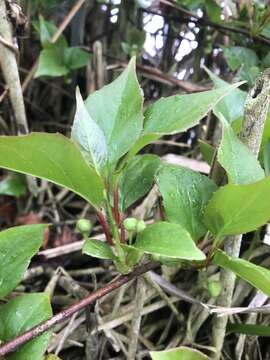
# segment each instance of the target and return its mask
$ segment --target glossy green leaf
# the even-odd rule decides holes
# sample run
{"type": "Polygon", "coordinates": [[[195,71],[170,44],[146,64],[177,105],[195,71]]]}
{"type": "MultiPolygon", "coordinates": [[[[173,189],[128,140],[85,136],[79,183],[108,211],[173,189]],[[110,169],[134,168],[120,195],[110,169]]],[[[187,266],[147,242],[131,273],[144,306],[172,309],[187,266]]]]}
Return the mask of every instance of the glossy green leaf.
{"type": "Polygon", "coordinates": [[[182,132],[198,124],[201,119],[224,97],[241,84],[241,83],[225,86],[217,89],[203,92],[185,95],[178,95],[162,98],[150,106],[145,113],[144,134],[150,134],[157,133],[162,135],[182,132]]]}
{"type": "Polygon", "coordinates": [[[59,185],[63,186],[76,193],[91,203],[96,207],[100,206],[102,199],[103,184],[100,178],[94,170],[88,166],[76,145],[69,139],[59,134],[34,133],[26,136],[0,136],[0,167],[31,175],[46,179],[59,185]]]}
{"type": "Polygon", "coordinates": [[[42,224],[34,225],[30,225],[14,227],[4,231],[0,232],[0,299],[9,294],[18,284],[21,280],[25,271],[29,264],[31,259],[37,252],[41,245],[44,238],[44,230],[46,225],[42,224]]]}
{"type": "MultiPolygon", "coordinates": [[[[5,342],[10,340],[28,330],[39,323],[48,319],[52,314],[49,297],[47,294],[38,293],[40,294],[28,294],[19,296],[11,300],[6,304],[0,306],[0,339],[5,342]]],[[[47,332],[34,339],[22,346],[15,352],[5,357],[8,360],[40,360],[45,352],[50,338],[50,332],[47,332]]]]}
{"type": "Polygon", "coordinates": [[[103,131],[106,138],[110,163],[114,163],[127,152],[139,137],[142,130],[143,123],[142,104],[143,99],[142,92],[137,79],[135,69],[135,58],[133,58],[123,73],[115,80],[112,83],[89,95],[85,102],[88,111],[93,120],[98,124],[103,131]]]}
{"type": "Polygon", "coordinates": [[[9,175],[2,180],[0,182],[0,194],[3,195],[7,195],[12,196],[19,197],[26,194],[27,190],[26,181],[24,175],[14,173],[9,175]]]}
{"type": "Polygon", "coordinates": [[[204,260],[206,255],[198,249],[195,244],[189,233],[181,226],[177,224],[166,222],[158,222],[147,226],[145,230],[138,234],[134,247],[148,253],[155,255],[159,255],[174,258],[189,260],[204,260]]]}
{"type": "Polygon", "coordinates": [[[227,331],[228,331],[231,333],[235,333],[249,335],[265,337],[270,337],[270,326],[261,325],[247,324],[237,324],[230,323],[227,327],[227,331]]]}
{"type": "Polygon", "coordinates": [[[217,189],[216,185],[207,177],[190,169],[184,167],[173,165],[163,165],[159,170],[156,177],[157,185],[162,196],[166,217],[168,221],[179,224],[189,232],[191,236],[195,241],[202,237],[207,231],[203,221],[203,212],[206,205],[216,189],[217,189]]]}
{"type": "Polygon", "coordinates": [[[74,141],[79,147],[87,162],[95,167],[97,171],[101,170],[106,164],[108,156],[106,140],[103,132],[97,123],[92,119],[87,110],[84,103],[80,93],[79,88],[76,88],[76,95],[77,107],[75,115],[74,122],[72,128],[71,136],[74,141]]]}
{"type": "Polygon", "coordinates": [[[221,143],[219,147],[218,154],[218,160],[222,167],[226,170],[228,177],[230,183],[241,184],[249,184],[260,180],[264,178],[265,176],[264,172],[260,165],[260,164],[253,154],[246,145],[242,143],[235,133],[234,131],[222,115],[218,117],[222,119],[223,131],[221,143]]]}
{"type": "MultiPolygon", "coordinates": [[[[215,105],[214,109],[214,113],[218,118],[220,112],[230,124],[239,119],[243,117],[244,113],[244,105],[247,93],[239,89],[233,89],[228,95],[223,98],[215,105]]],[[[213,82],[216,88],[222,88],[229,85],[228,83],[217,76],[215,74],[205,67],[203,68],[207,73],[213,82]]]]}
{"type": "Polygon", "coordinates": [[[252,231],[265,224],[270,219],[270,177],[266,177],[266,178],[256,183],[245,185],[238,185],[230,184],[220,188],[213,196],[207,206],[204,216],[205,223],[207,227],[216,237],[221,238],[227,235],[231,235],[240,234],[252,231]]]}
{"type": "Polygon", "coordinates": [[[106,259],[115,260],[116,258],[110,246],[103,242],[104,241],[93,239],[89,239],[84,242],[84,245],[82,250],[83,254],[90,255],[90,256],[102,259],[106,259]]]}
{"type": "Polygon", "coordinates": [[[201,352],[197,350],[182,346],[181,347],[173,349],[161,351],[154,351],[150,352],[150,353],[152,360],[210,360],[210,358],[205,355],[201,352]]]}
{"type": "Polygon", "coordinates": [[[219,249],[214,256],[214,263],[217,265],[230,270],[234,272],[238,276],[256,288],[260,290],[266,294],[266,295],[270,296],[270,271],[263,267],[254,264],[246,260],[238,258],[231,257],[219,249]]]}
{"type": "Polygon", "coordinates": [[[137,155],[129,162],[127,166],[123,171],[120,177],[119,184],[119,191],[120,189],[119,198],[119,206],[123,211],[127,208],[137,200],[146,194],[150,190],[152,186],[154,181],[154,177],[159,166],[161,162],[159,157],[155,155],[137,155]]]}

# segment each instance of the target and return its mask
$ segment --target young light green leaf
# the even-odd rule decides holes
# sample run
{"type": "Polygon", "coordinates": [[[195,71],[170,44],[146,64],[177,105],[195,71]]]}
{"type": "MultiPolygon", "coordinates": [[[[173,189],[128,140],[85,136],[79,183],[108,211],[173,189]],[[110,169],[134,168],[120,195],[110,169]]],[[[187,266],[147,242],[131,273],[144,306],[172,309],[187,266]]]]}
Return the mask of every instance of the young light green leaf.
{"type": "Polygon", "coordinates": [[[184,167],[172,165],[163,165],[159,170],[156,177],[157,184],[163,199],[164,206],[167,220],[171,222],[179,224],[188,231],[195,241],[202,237],[206,232],[207,230],[203,222],[203,212],[206,205],[216,189],[217,189],[216,185],[207,177],[199,173],[184,167]]]}
{"type": "MultiPolygon", "coordinates": [[[[48,319],[52,314],[49,297],[47,294],[28,294],[19,296],[11,300],[6,304],[0,306],[0,339],[5,342],[10,340],[28,330],[39,323],[48,319]]],[[[50,332],[47,332],[34,339],[22,346],[15,352],[7,356],[7,360],[40,360],[45,352],[47,348],[50,337],[50,332]]]]}
{"type": "Polygon", "coordinates": [[[127,166],[123,171],[120,177],[119,186],[119,205],[120,209],[124,210],[127,208],[137,200],[146,194],[151,188],[153,184],[155,174],[160,164],[160,160],[159,156],[146,154],[147,155],[137,155],[129,162],[127,166]]]}
{"type": "Polygon", "coordinates": [[[138,234],[134,247],[143,251],[146,253],[174,258],[189,260],[205,260],[205,255],[196,246],[190,235],[183,227],[178,224],[171,223],[167,222],[158,222],[148,226],[142,232],[138,234]]]}
{"type": "Polygon", "coordinates": [[[4,231],[0,232],[0,299],[10,293],[18,284],[21,280],[24,273],[28,266],[31,259],[37,252],[41,245],[44,238],[44,230],[47,225],[41,224],[37,224],[33,225],[29,225],[14,227],[4,231]]]}
{"type": "Polygon", "coordinates": [[[90,255],[90,256],[102,259],[106,259],[115,260],[116,258],[110,246],[103,242],[104,241],[93,239],[89,239],[84,242],[84,245],[82,250],[83,254],[90,255]]]}
{"type": "Polygon", "coordinates": [[[238,258],[231,257],[227,255],[227,254],[218,249],[214,257],[214,263],[217,265],[230,270],[234,272],[238,276],[256,288],[260,290],[270,297],[270,271],[263,267],[254,264],[246,260],[238,258]]]}
{"type": "Polygon", "coordinates": [[[199,351],[197,350],[182,346],[181,347],[173,349],[161,351],[154,351],[150,352],[150,353],[152,360],[209,360],[211,359],[199,351]]]}
{"type": "Polygon", "coordinates": [[[103,131],[106,138],[110,163],[114,163],[128,151],[138,138],[142,130],[143,121],[142,106],[143,96],[136,76],[135,67],[135,58],[133,58],[123,73],[115,80],[112,83],[89,95],[85,102],[86,107],[91,117],[100,127],[103,131]]]}
{"type": "Polygon", "coordinates": [[[38,67],[34,77],[48,76],[53,77],[64,76],[68,74],[70,70],[67,66],[64,61],[64,49],[60,47],[61,48],[59,48],[55,46],[53,47],[43,49],[40,53],[38,64],[38,67]]]}
{"type": "Polygon", "coordinates": [[[223,98],[236,88],[242,84],[240,83],[226,86],[217,89],[203,92],[185,95],[178,95],[162,98],[148,108],[145,113],[144,134],[150,134],[155,133],[163,135],[168,134],[172,134],[182,132],[198,124],[201,119],[223,98]]]}
{"type": "Polygon", "coordinates": [[[20,174],[13,173],[4,178],[0,183],[0,194],[3,195],[7,195],[12,196],[19,197],[26,194],[27,190],[26,182],[25,180],[25,176],[20,174]]]}
{"type": "Polygon", "coordinates": [[[74,122],[72,128],[71,136],[74,141],[79,147],[87,162],[94,165],[98,172],[102,170],[106,164],[108,155],[107,148],[106,140],[103,132],[97,123],[92,119],[87,110],[84,103],[80,93],[79,88],[76,88],[76,95],[77,107],[75,115],[74,122]]]}
{"type": "MultiPolygon", "coordinates": [[[[244,105],[247,93],[237,88],[230,92],[227,96],[223,97],[214,107],[213,111],[217,118],[220,112],[231,125],[235,121],[243,117],[244,113],[244,105]]],[[[229,85],[229,84],[217,76],[207,68],[205,66],[204,69],[207,73],[213,82],[216,88],[222,88],[229,85]]]]}
{"type": "Polygon", "coordinates": [[[260,180],[264,178],[265,174],[258,161],[246,145],[242,143],[221,113],[218,117],[221,119],[223,127],[223,131],[221,143],[219,147],[218,154],[218,160],[222,167],[226,170],[228,177],[230,183],[241,184],[247,184],[255,182],[260,180]]]}
{"type": "Polygon", "coordinates": [[[100,206],[103,198],[103,185],[102,181],[96,172],[91,167],[87,165],[77,146],[69,139],[59,134],[34,133],[26,136],[0,136],[0,167],[35,176],[45,179],[65,187],[81,196],[97,208],[100,206]]]}
{"type": "Polygon", "coordinates": [[[213,196],[207,205],[204,217],[204,221],[206,226],[217,238],[221,238],[227,235],[233,235],[240,234],[252,231],[265,224],[270,219],[270,208],[269,204],[270,200],[270,177],[267,177],[262,180],[253,184],[243,185],[238,185],[230,184],[220,188],[213,196]]]}

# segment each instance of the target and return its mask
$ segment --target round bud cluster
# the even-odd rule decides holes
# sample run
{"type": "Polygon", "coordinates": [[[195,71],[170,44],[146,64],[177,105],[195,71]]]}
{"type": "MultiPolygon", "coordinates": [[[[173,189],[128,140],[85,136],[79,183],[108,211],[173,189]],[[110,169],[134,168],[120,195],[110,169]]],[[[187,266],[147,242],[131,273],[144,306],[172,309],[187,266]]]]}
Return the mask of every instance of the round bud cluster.
{"type": "Polygon", "coordinates": [[[80,232],[84,235],[88,235],[90,232],[92,228],[92,225],[90,221],[86,219],[80,219],[79,221],[78,219],[76,226],[76,230],[80,232]]]}
{"type": "Polygon", "coordinates": [[[135,232],[139,233],[143,231],[145,229],[146,225],[144,221],[142,220],[138,220],[135,218],[126,218],[124,221],[124,227],[126,231],[131,232],[135,232]]]}

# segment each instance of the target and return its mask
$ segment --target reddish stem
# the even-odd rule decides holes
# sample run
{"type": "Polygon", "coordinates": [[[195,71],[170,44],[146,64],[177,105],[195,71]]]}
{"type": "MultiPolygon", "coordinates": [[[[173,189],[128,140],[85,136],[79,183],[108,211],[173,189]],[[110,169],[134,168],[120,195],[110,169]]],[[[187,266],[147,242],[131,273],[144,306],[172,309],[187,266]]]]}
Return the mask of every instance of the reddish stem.
{"type": "Polygon", "coordinates": [[[98,219],[101,225],[106,238],[107,243],[111,246],[115,245],[114,244],[114,243],[111,236],[108,224],[102,212],[100,211],[98,211],[97,214],[98,219]]]}

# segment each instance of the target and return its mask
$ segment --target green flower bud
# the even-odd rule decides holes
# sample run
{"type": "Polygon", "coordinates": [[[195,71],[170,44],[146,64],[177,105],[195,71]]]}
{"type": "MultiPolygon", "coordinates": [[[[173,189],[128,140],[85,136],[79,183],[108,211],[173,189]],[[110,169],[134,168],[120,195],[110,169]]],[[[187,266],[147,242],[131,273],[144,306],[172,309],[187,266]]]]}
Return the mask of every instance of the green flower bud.
{"type": "Polygon", "coordinates": [[[125,230],[130,231],[136,231],[137,227],[137,219],[135,218],[126,218],[124,221],[124,226],[125,230]]]}
{"type": "Polygon", "coordinates": [[[138,220],[137,223],[137,228],[136,226],[137,233],[139,233],[143,231],[146,227],[146,225],[144,221],[142,220],[138,220]]]}
{"type": "Polygon", "coordinates": [[[92,228],[92,225],[90,221],[86,219],[82,219],[78,220],[76,225],[76,229],[83,234],[84,234],[88,235],[90,232],[92,228]]]}

